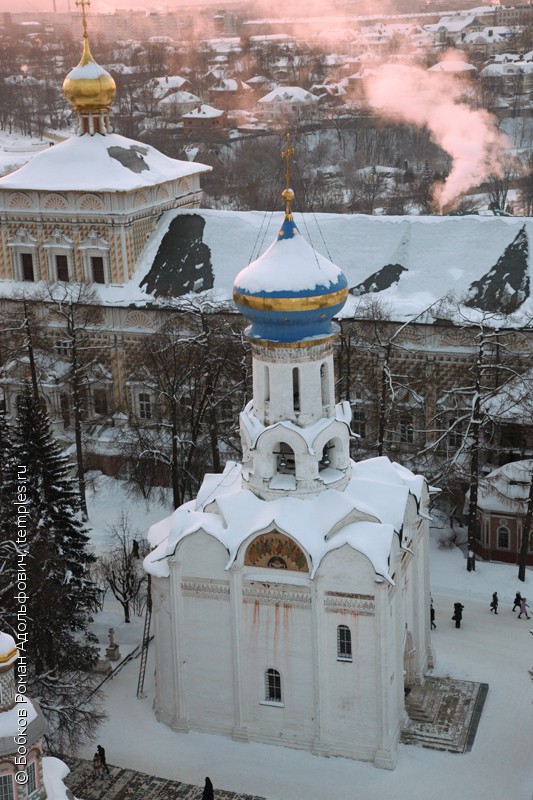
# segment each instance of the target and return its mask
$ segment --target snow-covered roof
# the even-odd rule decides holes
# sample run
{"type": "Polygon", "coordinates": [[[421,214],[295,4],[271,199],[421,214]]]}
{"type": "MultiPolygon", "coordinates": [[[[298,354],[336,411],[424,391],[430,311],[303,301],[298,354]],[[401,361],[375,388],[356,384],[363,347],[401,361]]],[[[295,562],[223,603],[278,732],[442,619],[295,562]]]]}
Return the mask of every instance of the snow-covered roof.
{"type": "Polygon", "coordinates": [[[201,104],[189,112],[184,114],[182,118],[216,118],[222,116],[225,112],[207,104],[201,104]]]}
{"type": "Polygon", "coordinates": [[[26,725],[26,731],[28,745],[32,744],[45,732],[46,728],[45,723],[39,708],[34,702],[28,698],[24,698],[24,700],[16,702],[12,708],[6,711],[0,712],[0,758],[8,754],[14,754],[17,750],[17,745],[14,740],[19,732],[19,719],[24,718],[26,725]]]}
{"type": "Polygon", "coordinates": [[[186,103],[200,103],[200,98],[196,95],[187,91],[177,91],[167,95],[159,101],[159,105],[174,105],[186,103]]]}
{"type": "Polygon", "coordinates": [[[468,72],[473,72],[478,70],[474,65],[461,61],[453,59],[453,60],[448,59],[439,62],[428,69],[428,72],[443,72],[447,73],[468,72]]]}
{"type": "Polygon", "coordinates": [[[144,568],[154,576],[167,577],[169,573],[167,559],[185,537],[201,530],[219,540],[229,553],[226,569],[230,569],[242,544],[255,534],[259,534],[273,525],[294,539],[309,556],[311,579],[327,553],[346,544],[368,558],[376,574],[393,584],[388,564],[394,532],[401,531],[411,485],[415,485],[417,477],[404,468],[399,469],[384,456],[353,464],[354,474],[344,491],[329,489],[310,499],[284,497],[274,500],[262,500],[247,489],[242,488],[241,465],[229,461],[222,475],[210,475],[205,478],[196,501],[185,503],[169,517],[150,528],[147,538],[154,549],[145,559],[144,568]],[[367,518],[342,524],[354,511],[367,518]]]}
{"type": "Polygon", "coordinates": [[[340,270],[331,261],[315,251],[306,239],[296,230],[294,237],[281,240],[276,238],[265,252],[256,260],[247,266],[236,277],[235,284],[240,289],[251,293],[260,292],[279,292],[283,290],[293,292],[313,289],[317,286],[329,287],[338,281],[340,270]]]}
{"type": "Polygon", "coordinates": [[[480,74],[484,77],[499,77],[509,75],[516,75],[533,73],[533,61],[525,61],[517,60],[508,63],[502,62],[488,64],[487,66],[483,68],[480,74]]]}
{"type": "Polygon", "coordinates": [[[277,101],[281,102],[302,103],[317,103],[317,98],[308,91],[300,87],[294,86],[278,86],[266,95],[258,100],[259,103],[272,103],[277,101]]]}
{"type": "Polygon", "coordinates": [[[493,471],[479,482],[477,506],[483,510],[503,514],[526,514],[527,504],[531,482],[533,478],[533,460],[526,459],[506,464],[493,471]]]}
{"type": "Polygon", "coordinates": [[[170,158],[151,146],[116,134],[85,136],[73,136],[37,154],[31,161],[12,173],[0,178],[0,189],[62,191],[90,191],[123,192],[160,184],[183,177],[210,171],[210,166],[170,158]]]}
{"type": "Polygon", "coordinates": [[[12,636],[4,632],[0,632],[0,667],[4,668],[12,663],[16,660],[18,653],[15,641],[12,636]]]}

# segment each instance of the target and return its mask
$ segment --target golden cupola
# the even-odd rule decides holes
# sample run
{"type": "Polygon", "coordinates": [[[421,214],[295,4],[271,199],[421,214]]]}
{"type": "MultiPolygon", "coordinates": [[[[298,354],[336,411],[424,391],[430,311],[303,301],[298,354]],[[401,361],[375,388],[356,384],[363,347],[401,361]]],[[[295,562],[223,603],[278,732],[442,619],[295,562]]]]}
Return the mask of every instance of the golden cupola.
{"type": "Polygon", "coordinates": [[[66,98],[78,116],[78,133],[100,133],[104,134],[111,131],[108,118],[110,107],[116,93],[116,84],[111,75],[95,61],[90,51],[86,20],[85,7],[90,5],[90,0],[76,0],[76,5],[81,6],[82,12],[84,45],[81,59],[78,65],[69,72],[63,83],[63,91],[66,98]]]}

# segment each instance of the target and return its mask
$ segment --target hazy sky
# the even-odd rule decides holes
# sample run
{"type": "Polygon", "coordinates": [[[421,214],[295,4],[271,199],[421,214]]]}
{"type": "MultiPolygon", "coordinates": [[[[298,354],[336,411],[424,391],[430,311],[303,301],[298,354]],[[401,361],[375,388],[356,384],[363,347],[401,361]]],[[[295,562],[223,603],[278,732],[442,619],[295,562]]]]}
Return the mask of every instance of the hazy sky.
{"type": "MultiPolygon", "coordinates": [[[[229,7],[234,0],[188,0],[172,0],[166,2],[147,4],[145,0],[91,0],[91,11],[102,13],[112,11],[117,8],[173,9],[185,5],[199,6],[214,5],[222,7],[229,7]]],[[[30,13],[36,11],[54,11],[54,0],[0,0],[0,12],[9,11],[30,13]]],[[[58,12],[66,12],[70,9],[75,11],[75,0],[55,0],[55,7],[58,12]]]]}
{"type": "MultiPolygon", "coordinates": [[[[162,0],[151,5],[144,0],[91,0],[91,10],[98,13],[113,12],[116,8],[125,9],[131,8],[142,9],[174,9],[185,6],[199,8],[203,6],[213,6],[217,8],[227,8],[240,0],[162,0]]],[[[333,4],[320,0],[291,0],[290,5],[284,0],[257,0],[258,5],[262,6],[262,11],[267,10],[277,16],[284,15],[288,13],[292,15],[305,14],[332,14],[333,4]]],[[[54,0],[0,0],[0,11],[25,12],[30,13],[34,11],[54,11],[54,0]]],[[[370,11],[382,13],[393,10],[394,6],[394,0],[358,0],[357,4],[352,5],[351,10],[361,13],[366,13],[370,11]]],[[[70,9],[75,10],[75,0],[55,0],[55,7],[58,12],[66,12],[70,9]]]]}

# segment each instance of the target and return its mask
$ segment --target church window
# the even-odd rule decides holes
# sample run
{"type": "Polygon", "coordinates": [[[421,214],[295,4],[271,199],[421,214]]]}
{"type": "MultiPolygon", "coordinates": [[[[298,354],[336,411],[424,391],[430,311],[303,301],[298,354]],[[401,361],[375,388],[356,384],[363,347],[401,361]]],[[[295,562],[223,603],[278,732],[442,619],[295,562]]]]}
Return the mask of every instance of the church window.
{"type": "Polygon", "coordinates": [[[352,649],[351,632],[348,626],[340,625],[337,629],[337,661],[352,661],[352,649]]]}
{"type": "Polygon", "coordinates": [[[270,382],[269,367],[265,365],[264,370],[264,401],[270,401],[270,382]]]}
{"type": "Polygon", "coordinates": [[[362,438],[366,438],[366,416],[365,411],[354,411],[352,417],[352,430],[362,438]]]}
{"type": "Polygon", "coordinates": [[[265,700],[269,702],[282,703],[281,684],[281,680],[280,673],[274,669],[268,669],[265,673],[265,700]]]}
{"type": "Polygon", "coordinates": [[[101,284],[105,284],[104,260],[102,256],[91,256],[91,262],[92,280],[96,283],[101,284]]]}
{"type": "Polygon", "coordinates": [[[500,527],[498,530],[498,549],[509,549],[510,545],[509,529],[505,527],[500,527]]]}
{"type": "Polygon", "coordinates": [[[103,416],[107,415],[108,408],[107,401],[107,393],[105,389],[101,388],[94,388],[93,393],[93,403],[94,411],[95,415],[99,416],[103,416]]]}
{"type": "Polygon", "coordinates": [[[139,393],[138,397],[139,405],[139,416],[141,419],[148,420],[152,419],[152,408],[151,395],[147,393],[139,393]]]}
{"type": "Polygon", "coordinates": [[[293,383],[293,405],[294,411],[300,411],[300,391],[299,370],[296,366],[292,371],[293,383]]]}
{"type": "Polygon", "coordinates": [[[400,441],[411,444],[414,442],[414,425],[412,416],[408,414],[404,414],[400,417],[399,424],[399,429],[400,441]]]}
{"type": "Polygon", "coordinates": [[[55,341],[54,347],[58,355],[64,356],[68,356],[70,353],[71,344],[70,340],[66,339],[59,339],[55,341]]]}
{"type": "Polygon", "coordinates": [[[321,389],[322,405],[325,406],[329,404],[328,378],[328,367],[327,363],[323,363],[320,368],[321,385],[321,389]]]}
{"type": "Polygon", "coordinates": [[[58,281],[67,282],[69,281],[69,277],[68,258],[66,255],[55,255],[56,271],[56,276],[58,281]]]}
{"type": "Polygon", "coordinates": [[[32,793],[36,791],[37,786],[36,785],[36,775],[35,762],[33,762],[28,765],[27,772],[28,777],[27,784],[26,789],[27,787],[27,796],[31,795],[32,793]]]}
{"type": "Polygon", "coordinates": [[[451,418],[448,423],[449,432],[448,437],[450,447],[456,448],[461,446],[463,439],[462,424],[455,418],[451,418]]]}
{"type": "Polygon", "coordinates": [[[13,781],[12,775],[0,775],[0,800],[14,800],[13,781]]]}
{"type": "Polygon", "coordinates": [[[70,404],[68,395],[63,394],[60,398],[60,405],[61,415],[63,422],[64,429],[70,427],[70,404]]]}
{"type": "Polygon", "coordinates": [[[30,253],[21,253],[22,280],[27,281],[33,282],[35,280],[34,273],[33,255],[30,253]]]}

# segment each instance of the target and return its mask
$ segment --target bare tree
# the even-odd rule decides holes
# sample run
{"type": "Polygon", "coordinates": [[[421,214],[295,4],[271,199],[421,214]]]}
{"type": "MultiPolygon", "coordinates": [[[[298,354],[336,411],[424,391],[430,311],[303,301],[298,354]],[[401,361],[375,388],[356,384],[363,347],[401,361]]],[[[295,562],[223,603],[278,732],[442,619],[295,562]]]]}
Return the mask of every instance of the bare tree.
{"type": "Polygon", "coordinates": [[[102,349],[100,345],[95,344],[95,331],[102,328],[103,315],[98,294],[94,287],[83,283],[75,284],[57,283],[46,286],[41,298],[49,310],[49,324],[59,326],[58,333],[63,345],[62,352],[69,365],[66,379],[70,387],[72,402],[78,483],[84,519],[88,518],[86,498],[82,424],[87,397],[87,388],[88,374],[92,366],[102,359],[102,349]]]}
{"type": "Polygon", "coordinates": [[[123,510],[117,524],[107,526],[113,543],[111,550],[101,557],[97,566],[97,572],[109,586],[114,596],[123,608],[125,623],[130,623],[132,609],[141,607],[144,601],[147,578],[142,566],[141,556],[140,533],[137,528],[133,528],[127,512],[123,510]]]}

